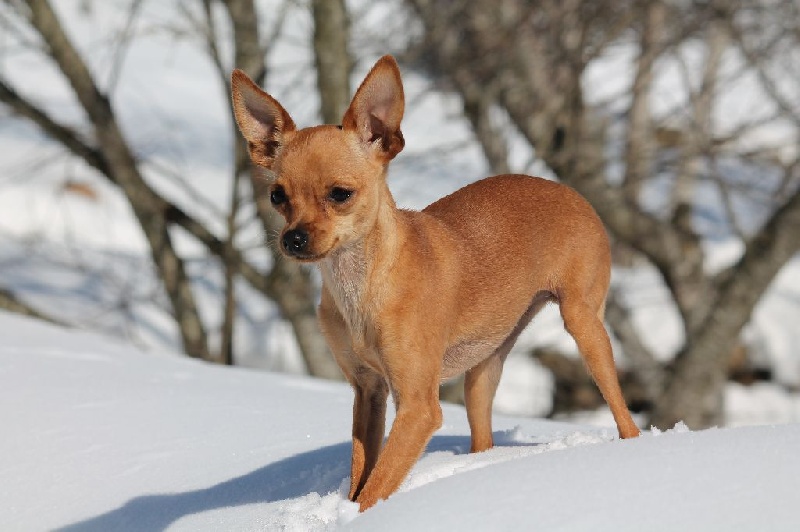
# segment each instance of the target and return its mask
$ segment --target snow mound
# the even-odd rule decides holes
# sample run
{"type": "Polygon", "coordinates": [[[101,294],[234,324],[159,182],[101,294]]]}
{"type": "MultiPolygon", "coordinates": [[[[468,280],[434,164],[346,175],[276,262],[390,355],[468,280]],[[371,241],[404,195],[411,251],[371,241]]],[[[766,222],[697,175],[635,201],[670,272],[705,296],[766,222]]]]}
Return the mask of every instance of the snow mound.
{"type": "Polygon", "coordinates": [[[797,521],[795,485],[800,469],[800,424],[692,432],[680,425],[671,431],[654,431],[632,441],[619,441],[612,428],[600,429],[532,419],[496,417],[495,449],[470,455],[469,431],[463,408],[444,407],[445,423],[396,495],[363,514],[346,499],[349,473],[351,392],[345,385],[204,364],[183,357],[142,352],[118,342],[85,333],[55,328],[0,312],[0,424],[3,428],[0,453],[0,530],[112,531],[117,530],[454,530],[607,530],[795,530],[797,521]]]}

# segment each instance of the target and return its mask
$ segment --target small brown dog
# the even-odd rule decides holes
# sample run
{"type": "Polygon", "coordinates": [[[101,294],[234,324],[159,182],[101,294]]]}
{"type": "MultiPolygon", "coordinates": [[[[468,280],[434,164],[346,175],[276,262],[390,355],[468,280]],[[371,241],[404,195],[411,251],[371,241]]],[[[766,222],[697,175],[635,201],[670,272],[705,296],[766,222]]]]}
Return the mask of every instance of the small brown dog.
{"type": "Polygon", "coordinates": [[[359,503],[361,512],[395,492],[443,420],[438,395],[440,381],[466,372],[465,395],[473,453],[492,448],[491,407],[505,358],[524,327],[547,302],[558,302],[566,330],[571,334],[613,414],[621,438],[639,435],[621,394],[608,335],[603,326],[604,306],[610,279],[610,249],[604,227],[590,205],[571,188],[546,180],[522,175],[502,175],[475,182],[417,212],[398,209],[386,183],[387,165],[405,146],[400,126],[404,110],[404,93],[395,59],[387,55],[377,62],[358,89],[339,126],[323,125],[299,130],[283,107],[238,70],[232,75],[232,96],[236,118],[254,163],[275,172],[269,199],[287,221],[279,240],[283,253],[301,262],[318,262],[324,280],[318,317],[333,354],[355,392],[350,499],[359,503]],[[387,394],[391,393],[398,412],[383,450],[387,394]]]}

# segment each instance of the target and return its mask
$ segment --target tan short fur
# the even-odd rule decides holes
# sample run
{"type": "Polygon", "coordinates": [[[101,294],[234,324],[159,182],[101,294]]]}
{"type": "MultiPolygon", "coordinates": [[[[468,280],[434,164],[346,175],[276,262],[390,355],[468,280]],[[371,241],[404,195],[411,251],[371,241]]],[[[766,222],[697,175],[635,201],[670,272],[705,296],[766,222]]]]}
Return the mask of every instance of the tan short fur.
{"type": "Polygon", "coordinates": [[[397,209],[386,182],[387,165],[405,144],[399,127],[405,107],[400,73],[393,58],[386,56],[378,61],[359,88],[340,126],[319,126],[298,130],[285,109],[238,70],[232,77],[233,103],[237,122],[248,143],[253,162],[275,172],[271,198],[287,222],[279,239],[283,251],[298,260],[319,263],[323,281],[319,315],[321,326],[337,362],[354,389],[353,448],[350,496],[364,511],[396,490],[442,421],[438,392],[440,380],[466,372],[465,395],[474,453],[492,448],[491,407],[505,359],[520,332],[547,301],[558,302],[567,331],[573,336],[588,367],[610,407],[622,438],[639,435],[622,396],[602,315],[610,277],[610,246],[603,225],[590,205],[571,188],[543,179],[519,175],[495,176],[469,185],[418,212],[397,209]],[[391,393],[398,413],[383,446],[387,394],[391,393]]]}

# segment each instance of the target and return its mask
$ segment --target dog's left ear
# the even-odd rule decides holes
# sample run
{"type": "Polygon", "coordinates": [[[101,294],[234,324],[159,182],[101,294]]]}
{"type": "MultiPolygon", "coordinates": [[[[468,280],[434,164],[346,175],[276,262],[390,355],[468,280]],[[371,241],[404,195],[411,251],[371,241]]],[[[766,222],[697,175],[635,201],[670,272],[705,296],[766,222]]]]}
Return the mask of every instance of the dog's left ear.
{"type": "Polygon", "coordinates": [[[378,149],[387,162],[396,156],[404,148],[404,140],[400,127],[404,111],[404,93],[399,69],[393,56],[388,55],[381,58],[372,68],[358,89],[342,121],[343,129],[357,132],[362,141],[374,149],[378,149]]]}

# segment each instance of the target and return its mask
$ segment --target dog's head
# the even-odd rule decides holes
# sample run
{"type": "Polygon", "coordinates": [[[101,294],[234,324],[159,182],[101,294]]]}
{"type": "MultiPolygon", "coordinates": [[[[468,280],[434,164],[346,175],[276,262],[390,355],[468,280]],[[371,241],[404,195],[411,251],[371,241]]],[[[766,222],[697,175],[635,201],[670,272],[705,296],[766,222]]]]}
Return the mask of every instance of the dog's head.
{"type": "Polygon", "coordinates": [[[361,84],[342,120],[342,126],[318,126],[298,130],[288,113],[276,100],[262,90],[239,69],[232,74],[232,96],[235,115],[240,131],[246,140],[253,163],[274,171],[275,179],[270,188],[270,202],[287,221],[278,240],[283,253],[298,260],[308,262],[319,260],[337,249],[361,240],[375,225],[381,206],[392,201],[385,182],[386,166],[405,146],[400,126],[404,110],[404,96],[399,70],[392,56],[385,56],[378,61],[361,84]]]}

